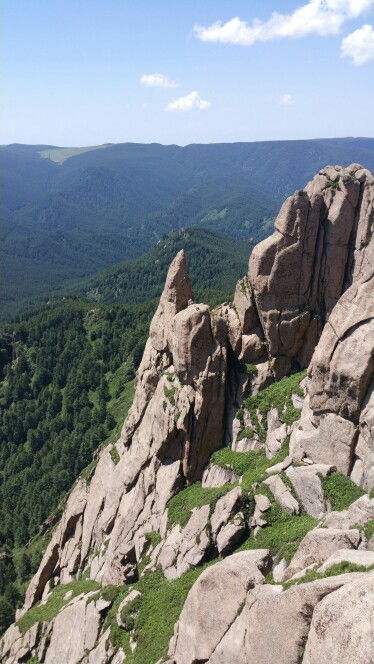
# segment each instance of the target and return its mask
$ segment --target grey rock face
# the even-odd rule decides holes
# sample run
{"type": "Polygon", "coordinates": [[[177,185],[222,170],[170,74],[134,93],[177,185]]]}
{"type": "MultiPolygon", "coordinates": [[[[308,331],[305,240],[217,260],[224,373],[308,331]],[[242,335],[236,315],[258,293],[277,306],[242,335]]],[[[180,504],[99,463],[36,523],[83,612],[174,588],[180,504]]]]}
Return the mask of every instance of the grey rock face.
{"type": "Polygon", "coordinates": [[[297,573],[312,565],[323,562],[333,553],[341,549],[357,549],[361,541],[361,537],[360,532],[356,529],[345,530],[329,528],[315,528],[307,533],[307,534],[301,542],[296,553],[292,559],[286,571],[285,577],[288,579],[292,577],[297,573]]]}
{"type": "MultiPolygon", "coordinates": [[[[259,555],[260,550],[231,555],[202,574],[189,593],[169,648],[169,656],[174,664],[195,664],[200,661],[209,664],[226,664],[233,662],[241,664],[269,664],[276,661],[282,664],[298,664],[302,661],[303,651],[312,653],[318,623],[315,623],[316,612],[326,611],[325,605],[336,608],[340,595],[344,597],[344,612],[346,621],[349,614],[348,601],[358,602],[350,615],[349,626],[356,620],[353,632],[360,642],[367,640],[363,649],[351,654],[353,664],[359,664],[361,653],[367,655],[373,634],[371,620],[371,583],[362,603],[359,599],[359,589],[364,587],[367,574],[353,573],[320,580],[283,590],[282,586],[266,585],[263,578],[253,568],[253,564],[258,567],[259,559],[245,560],[244,554],[259,555]],[[356,616],[356,606],[360,606],[364,613],[362,627],[356,616]]],[[[345,639],[334,629],[334,637],[342,645],[345,639]]],[[[320,662],[325,662],[323,644],[319,652],[320,662]]],[[[331,629],[325,629],[321,634],[328,635],[331,629]]],[[[363,659],[368,664],[371,659],[363,659]]]]}
{"type": "Polygon", "coordinates": [[[343,586],[335,592],[326,596],[317,606],[314,612],[304,654],[303,664],[319,664],[323,661],[327,661],[333,664],[369,664],[373,661],[374,641],[373,611],[374,601],[374,572],[366,575],[361,579],[343,586]]]}
{"type": "Polygon", "coordinates": [[[247,592],[251,587],[264,582],[263,572],[267,569],[269,562],[269,553],[265,550],[239,552],[203,572],[189,593],[178,623],[175,628],[175,635],[169,650],[169,656],[180,664],[192,664],[197,661],[206,661],[211,657],[217,645],[240,612],[245,600],[247,592]]]}
{"type": "Polygon", "coordinates": [[[239,477],[234,471],[229,468],[224,467],[213,464],[209,464],[209,465],[204,472],[202,479],[202,487],[219,487],[223,486],[227,483],[234,483],[238,481],[239,477]]]}

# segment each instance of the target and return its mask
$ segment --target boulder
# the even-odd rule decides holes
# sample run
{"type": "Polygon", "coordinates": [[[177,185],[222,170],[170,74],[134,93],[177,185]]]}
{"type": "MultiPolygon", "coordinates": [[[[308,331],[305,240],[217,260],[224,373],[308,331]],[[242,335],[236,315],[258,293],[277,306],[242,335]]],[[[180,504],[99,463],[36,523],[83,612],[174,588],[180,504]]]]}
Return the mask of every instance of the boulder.
{"type": "Polygon", "coordinates": [[[218,466],[218,465],[213,463],[208,466],[204,472],[202,479],[202,487],[219,487],[223,486],[228,483],[234,483],[239,481],[239,477],[234,471],[227,467],[218,466]]]}
{"type": "Polygon", "coordinates": [[[340,549],[357,549],[361,541],[361,533],[356,529],[351,529],[347,530],[328,528],[314,528],[306,534],[299,546],[288,567],[285,575],[288,580],[290,578],[298,572],[314,564],[321,564],[332,554],[340,549]]]}
{"type": "Polygon", "coordinates": [[[303,466],[296,467],[291,465],[286,471],[286,474],[292,483],[295,490],[296,494],[306,513],[316,518],[320,518],[326,510],[325,498],[321,482],[319,475],[326,476],[333,470],[332,466],[320,464],[314,464],[303,467],[303,466]]]}
{"type": "Polygon", "coordinates": [[[322,565],[318,568],[318,572],[322,574],[331,568],[341,563],[348,563],[362,567],[368,568],[369,567],[374,566],[374,552],[370,551],[350,549],[340,549],[329,556],[322,565]]]}
{"type": "Polygon", "coordinates": [[[222,527],[227,524],[230,520],[239,510],[242,504],[243,498],[242,490],[239,486],[227,493],[218,500],[210,520],[212,535],[216,536],[222,527]]]}
{"type": "Polygon", "coordinates": [[[210,514],[210,505],[204,505],[200,508],[195,508],[187,524],[183,529],[178,524],[173,528],[162,544],[157,559],[157,564],[161,566],[166,578],[171,579],[177,578],[194,566],[202,562],[211,544],[210,537],[208,530],[208,525],[210,514]]]}
{"type": "Polygon", "coordinates": [[[358,579],[346,584],[339,589],[323,598],[314,610],[302,664],[320,664],[327,661],[331,664],[371,664],[373,660],[374,632],[373,623],[374,588],[374,573],[366,574],[358,579]]]}
{"type": "Polygon", "coordinates": [[[299,507],[298,503],[293,496],[290,490],[283,481],[279,475],[271,475],[267,479],[263,481],[263,484],[269,487],[270,490],[274,496],[275,500],[279,503],[283,510],[289,514],[299,514],[299,507]]]}
{"type": "Polygon", "coordinates": [[[370,499],[368,495],[363,495],[349,506],[347,510],[339,511],[333,511],[326,515],[321,523],[321,525],[328,528],[343,529],[349,529],[355,526],[362,526],[368,521],[374,519],[374,498],[370,499]]]}
{"type": "Polygon", "coordinates": [[[217,645],[241,611],[244,604],[248,589],[264,582],[264,576],[269,566],[270,557],[268,550],[256,550],[236,553],[204,571],[190,590],[175,629],[175,635],[169,648],[169,656],[180,664],[192,664],[200,660],[205,661],[209,659],[217,645]]]}
{"type": "Polygon", "coordinates": [[[291,465],[293,460],[291,456],[289,454],[284,460],[272,466],[269,467],[264,471],[268,474],[277,474],[282,472],[291,465]]]}
{"type": "Polygon", "coordinates": [[[101,621],[99,612],[97,610],[93,601],[87,603],[87,595],[75,599],[60,611],[54,619],[48,648],[45,659],[45,664],[56,664],[59,662],[66,664],[78,664],[83,658],[86,652],[94,648],[99,633],[101,621]],[[84,624],[84,630],[81,629],[84,624]]]}
{"type": "Polygon", "coordinates": [[[238,512],[227,524],[223,525],[216,536],[216,544],[218,552],[221,556],[226,555],[232,551],[235,546],[242,538],[246,533],[248,529],[245,520],[243,512],[238,512]]]}

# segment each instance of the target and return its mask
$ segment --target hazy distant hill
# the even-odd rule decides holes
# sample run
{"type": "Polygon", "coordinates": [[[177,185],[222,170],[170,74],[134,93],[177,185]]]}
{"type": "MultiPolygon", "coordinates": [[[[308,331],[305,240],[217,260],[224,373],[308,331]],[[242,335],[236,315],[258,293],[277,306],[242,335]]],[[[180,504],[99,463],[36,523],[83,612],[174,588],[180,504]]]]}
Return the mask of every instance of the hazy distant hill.
{"type": "Polygon", "coordinates": [[[106,145],[89,148],[57,148],[53,146],[28,146],[16,144],[0,147],[2,194],[0,239],[3,251],[0,300],[3,316],[13,314],[28,302],[74,286],[81,280],[121,261],[136,258],[157,242],[163,234],[173,229],[191,227],[209,228],[245,241],[262,239],[269,231],[272,218],[284,197],[301,186],[321,167],[329,163],[359,162],[374,170],[374,139],[325,139],[321,140],[175,146],[131,144],[106,145]]]}
{"type": "Polygon", "coordinates": [[[79,291],[89,299],[99,303],[111,304],[116,303],[127,304],[140,303],[160,296],[168,268],[175,255],[183,248],[186,252],[195,300],[204,301],[215,304],[232,297],[237,279],[246,271],[251,244],[244,241],[239,243],[233,239],[211,230],[191,228],[191,229],[172,231],[157,242],[156,246],[134,261],[125,262],[108,270],[87,282],[79,291]]]}

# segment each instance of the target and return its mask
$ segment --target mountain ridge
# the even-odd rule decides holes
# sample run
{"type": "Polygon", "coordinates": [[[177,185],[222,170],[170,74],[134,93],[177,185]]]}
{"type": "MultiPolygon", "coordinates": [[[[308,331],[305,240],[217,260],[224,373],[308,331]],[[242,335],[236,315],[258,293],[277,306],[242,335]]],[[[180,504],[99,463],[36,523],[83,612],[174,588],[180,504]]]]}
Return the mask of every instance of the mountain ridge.
{"type": "Polygon", "coordinates": [[[41,158],[37,151],[43,146],[0,147],[1,175],[3,183],[1,236],[3,257],[1,302],[3,310],[10,315],[17,312],[21,300],[32,300],[39,296],[46,297],[64,285],[70,287],[73,281],[79,281],[125,259],[133,259],[146,251],[166,232],[188,226],[211,228],[241,240],[257,242],[269,233],[269,225],[284,197],[301,187],[324,164],[362,162],[374,169],[374,139],[328,139],[305,141],[193,145],[184,147],[134,144],[121,144],[87,152],[70,158],[60,165],[41,158]]]}

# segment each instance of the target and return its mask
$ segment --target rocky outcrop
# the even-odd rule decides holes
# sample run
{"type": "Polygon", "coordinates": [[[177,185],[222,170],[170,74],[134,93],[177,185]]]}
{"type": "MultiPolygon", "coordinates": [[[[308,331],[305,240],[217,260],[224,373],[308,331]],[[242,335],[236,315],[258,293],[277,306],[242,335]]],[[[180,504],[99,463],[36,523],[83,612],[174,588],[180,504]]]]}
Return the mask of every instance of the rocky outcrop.
{"type": "Polygon", "coordinates": [[[203,572],[189,594],[177,625],[175,631],[169,651],[169,656],[180,664],[186,664],[198,661],[208,661],[216,648],[240,612],[249,589],[258,584],[264,583],[264,575],[269,567],[270,556],[268,550],[257,550],[234,554],[215,566],[203,572]]]}
{"type": "MultiPolygon", "coordinates": [[[[277,661],[283,664],[294,664],[309,662],[310,653],[314,656],[312,644],[317,637],[327,638],[329,647],[333,648],[333,637],[327,636],[331,630],[321,630],[323,616],[338,610],[339,597],[344,597],[343,619],[338,621],[343,633],[345,620],[352,627],[356,614],[356,608],[349,612],[349,602],[357,598],[356,603],[364,609],[365,617],[362,623],[358,619],[354,628],[356,638],[362,645],[357,653],[351,653],[351,662],[364,661],[369,664],[373,634],[370,618],[373,597],[372,593],[374,574],[366,575],[358,573],[347,574],[320,580],[283,590],[282,586],[267,585],[263,575],[256,570],[261,562],[263,573],[266,551],[258,551],[234,554],[202,574],[189,593],[169,647],[169,655],[171,664],[194,664],[199,661],[214,664],[225,664],[229,662],[267,664],[277,661]],[[364,602],[358,599],[364,588],[364,602]],[[321,614],[320,624],[315,618],[321,614]],[[364,659],[359,658],[365,653],[364,659]]],[[[340,643],[345,642],[334,628],[334,636],[340,643]]],[[[326,661],[322,644],[319,662],[326,661]]],[[[335,657],[333,661],[340,661],[335,657]]]]}
{"type": "MultiPolygon", "coordinates": [[[[114,600],[88,594],[66,597],[53,619],[19,630],[26,612],[40,602],[47,603],[55,587],[84,577],[102,585],[124,588],[157,569],[173,582],[190,570],[218,556],[224,559],[204,570],[189,592],[169,647],[170,662],[175,664],[273,662],[312,664],[318,660],[345,661],[339,645],[340,660],[332,655],[332,641],[322,626],[331,619],[335,641],[344,622],[360,646],[360,659],[348,649],[351,664],[369,661],[365,642],[370,634],[367,608],[372,596],[362,589],[363,579],[373,579],[372,573],[351,573],[284,588],[280,582],[298,582],[309,572],[319,574],[342,562],[370,567],[374,545],[371,527],[374,500],[365,495],[342,512],[332,511],[323,485],[335,469],[349,476],[368,493],[374,484],[374,403],[373,398],[374,280],[374,178],[358,164],[347,168],[326,167],[306,187],[286,200],[276,220],[274,234],[253,249],[247,275],[238,282],[233,301],[211,312],[208,306],[194,303],[184,253],[180,251],[171,265],[138,371],[135,398],[117,443],[98,451],[96,468],[89,480],[79,478],[67,500],[65,510],[39,567],[26,592],[25,604],[16,616],[19,622],[5,633],[0,652],[6,664],[18,664],[33,655],[46,664],[120,664],[131,655],[114,643],[105,617],[114,600]],[[260,408],[246,409],[244,400],[293,370],[309,367],[301,393],[292,395],[293,419],[284,417],[288,406],[270,404],[265,413],[260,408]],[[299,518],[314,530],[303,530],[289,558],[254,545],[279,511],[286,525],[299,518]],[[199,481],[196,503],[180,522],[169,519],[170,500],[181,490],[199,481]],[[245,464],[221,466],[209,458],[225,441],[231,443],[233,454],[259,455],[247,477],[245,464]],[[356,609],[349,611],[350,601],[363,609],[364,619],[354,626],[356,609]],[[230,555],[250,533],[250,549],[230,555]],[[266,583],[266,573],[272,572],[275,584],[266,583]],[[290,436],[289,455],[282,452],[290,436]],[[341,600],[342,617],[336,614],[341,600]],[[200,492],[208,492],[205,504],[200,492]]],[[[142,595],[134,588],[114,608],[116,629],[128,629],[121,613],[142,595]]],[[[137,647],[134,634],[129,641],[130,650],[137,647]]]]}
{"type": "Polygon", "coordinates": [[[151,323],[150,334],[139,369],[135,398],[119,439],[115,446],[119,461],[107,447],[101,451],[96,470],[90,482],[79,480],[70,495],[62,521],[57,528],[37,573],[27,590],[25,610],[41,599],[46,583],[51,578],[64,584],[89,565],[91,578],[104,583],[122,584],[134,578],[136,539],[151,531],[166,533],[166,503],[186,481],[200,479],[210,454],[222,443],[226,367],[225,322],[212,318],[208,306],[191,304],[191,288],[187,272],[185,255],[182,250],[171,264],[160,303],[151,323]]]}
{"type": "Polygon", "coordinates": [[[251,255],[248,276],[238,283],[232,307],[225,305],[223,312],[227,320],[232,347],[242,362],[261,363],[269,358],[274,375],[278,378],[290,370],[292,362],[296,361],[302,366],[308,365],[325,324],[347,285],[365,281],[372,264],[369,247],[372,231],[373,179],[370,173],[357,164],[347,168],[329,167],[321,171],[306,187],[286,200],[275,222],[275,231],[271,236],[256,246],[251,255]]]}
{"type": "MultiPolygon", "coordinates": [[[[348,251],[348,261],[345,265],[343,284],[346,288],[328,317],[308,370],[308,398],[303,408],[300,424],[291,436],[291,449],[295,459],[300,459],[304,455],[318,462],[334,464],[342,473],[351,473],[354,480],[368,490],[373,484],[373,446],[372,425],[374,421],[373,383],[374,355],[373,351],[374,325],[374,242],[373,237],[374,211],[374,178],[364,169],[352,167],[350,171],[355,187],[360,189],[358,204],[350,234],[340,251],[348,251]]],[[[352,218],[347,214],[343,219],[352,218]]],[[[351,202],[350,195],[346,201],[351,202]]]]}
{"type": "Polygon", "coordinates": [[[374,572],[350,584],[344,585],[335,592],[326,596],[315,608],[305,649],[303,664],[317,664],[324,660],[334,664],[351,664],[357,662],[368,664],[372,661],[374,641],[372,614],[374,603],[374,572]]]}

